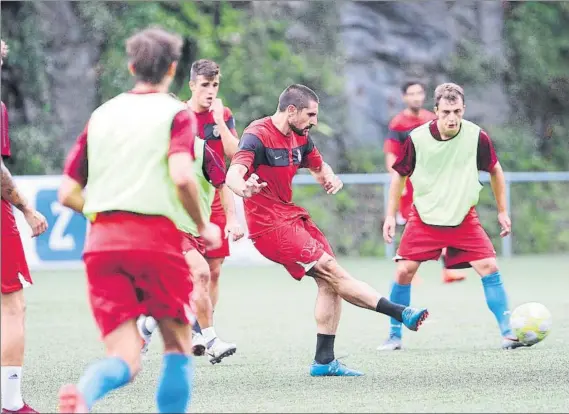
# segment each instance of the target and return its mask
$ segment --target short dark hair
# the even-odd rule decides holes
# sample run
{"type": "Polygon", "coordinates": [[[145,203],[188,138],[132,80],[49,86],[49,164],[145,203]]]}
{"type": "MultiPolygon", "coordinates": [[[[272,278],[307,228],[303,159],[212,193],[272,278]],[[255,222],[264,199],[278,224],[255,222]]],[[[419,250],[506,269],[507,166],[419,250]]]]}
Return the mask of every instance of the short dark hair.
{"type": "Polygon", "coordinates": [[[300,110],[307,108],[310,102],[314,102],[319,103],[319,99],[316,93],[311,89],[306,86],[299,84],[294,84],[289,86],[283,91],[279,97],[278,110],[283,113],[290,104],[300,110]]]}
{"type": "Polygon", "coordinates": [[[190,70],[190,80],[195,81],[200,75],[209,80],[213,79],[217,76],[221,74],[219,65],[215,62],[211,60],[204,59],[200,59],[192,63],[190,70]]]}
{"type": "Polygon", "coordinates": [[[451,103],[455,103],[459,98],[464,104],[464,91],[462,87],[454,83],[443,83],[436,87],[434,95],[435,107],[438,107],[440,101],[445,100],[451,103]]]}
{"type": "Polygon", "coordinates": [[[401,90],[403,94],[406,94],[408,89],[412,86],[417,85],[421,86],[424,91],[426,90],[426,89],[425,85],[421,82],[417,80],[408,80],[401,86],[401,90]]]}
{"type": "Polygon", "coordinates": [[[152,27],[141,31],[130,37],[126,42],[126,51],[130,63],[134,69],[135,75],[138,80],[155,85],[161,83],[172,63],[176,62],[180,59],[183,42],[180,36],[170,33],[159,27],[152,27]]]}

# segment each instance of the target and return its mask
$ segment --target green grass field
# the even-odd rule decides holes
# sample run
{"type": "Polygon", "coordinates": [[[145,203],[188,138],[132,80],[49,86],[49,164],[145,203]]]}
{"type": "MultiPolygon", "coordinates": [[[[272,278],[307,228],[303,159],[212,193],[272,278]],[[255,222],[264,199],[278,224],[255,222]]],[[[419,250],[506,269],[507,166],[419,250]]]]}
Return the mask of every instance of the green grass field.
{"type": "MultiPolygon", "coordinates": [[[[512,306],[529,301],[543,302],[554,316],[553,330],[545,341],[531,348],[506,352],[499,349],[501,341],[493,316],[487,308],[478,276],[470,269],[468,281],[454,285],[441,285],[439,263],[429,263],[419,270],[424,283],[413,288],[412,304],[429,306],[431,317],[419,332],[404,332],[405,351],[381,354],[375,347],[387,336],[388,318],[345,303],[336,343],[336,352],[350,366],[363,370],[368,375],[358,378],[311,378],[308,374],[316,340],[313,314],[315,283],[309,278],[295,283],[281,267],[226,268],[222,278],[221,300],[216,315],[217,332],[223,338],[238,344],[237,354],[212,367],[204,357],[197,360],[191,412],[569,412],[569,325],[565,318],[569,309],[569,258],[540,256],[501,260],[502,270],[512,306]]],[[[28,309],[27,327],[28,331],[24,392],[29,403],[41,412],[55,412],[57,404],[56,395],[61,384],[76,381],[89,362],[102,356],[102,347],[88,308],[84,275],[80,272],[34,272],[35,286],[27,291],[28,309]]],[[[154,394],[161,361],[161,342],[156,336],[142,371],[133,384],[109,396],[95,407],[95,412],[155,412],[154,394]]],[[[346,259],[341,262],[355,275],[387,294],[395,264],[387,261],[346,259]]]]}

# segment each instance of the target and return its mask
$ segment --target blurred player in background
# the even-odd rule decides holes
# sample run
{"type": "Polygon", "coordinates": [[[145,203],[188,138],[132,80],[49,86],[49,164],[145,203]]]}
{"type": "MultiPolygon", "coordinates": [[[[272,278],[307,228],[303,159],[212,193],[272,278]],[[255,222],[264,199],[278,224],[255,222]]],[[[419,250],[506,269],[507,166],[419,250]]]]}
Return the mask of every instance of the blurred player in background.
{"type": "Polygon", "coordinates": [[[221,243],[219,228],[202,217],[199,201],[199,191],[193,170],[195,119],[184,104],[167,93],[176,71],[182,44],[181,38],[156,27],[139,32],[126,41],[129,71],[137,78],[133,90],[113,98],[95,110],[67,159],[59,197],[62,204],[86,215],[92,221],[84,253],[91,307],[104,341],[107,357],[87,368],[77,385],[65,385],[59,392],[59,412],[88,412],[95,402],[111,391],[125,385],[135,377],[140,368],[140,339],[136,323],[139,314],[152,315],[158,322],[164,343],[163,365],[156,396],[158,413],[186,412],[191,393],[192,365],[191,358],[190,300],[192,285],[188,268],[181,251],[182,236],[174,224],[189,215],[195,223],[206,246],[215,247],[221,243]],[[82,190],[88,184],[85,199],[82,190]]]}
{"type": "MultiPolygon", "coordinates": [[[[481,225],[475,209],[482,186],[479,181],[479,171],[490,172],[492,189],[496,200],[502,238],[511,232],[511,224],[506,205],[504,174],[488,134],[477,125],[462,118],[465,109],[463,88],[455,84],[446,83],[438,86],[434,92],[436,119],[412,131],[404,143],[402,152],[394,164],[387,211],[383,231],[386,242],[392,243],[395,232],[397,203],[408,177],[413,176],[414,202],[397,253],[396,283],[409,289],[406,300],[398,302],[407,307],[410,302],[410,284],[421,263],[425,261],[438,259],[443,248],[447,247],[447,266],[452,267],[472,267],[480,275],[488,307],[496,317],[503,340],[501,345],[505,350],[523,346],[516,338],[510,329],[508,300],[497,265],[495,251],[489,237],[481,225]]],[[[394,334],[392,327],[390,340],[395,345],[393,349],[401,349],[401,334],[394,334]]]]}
{"type": "MultiPolygon", "coordinates": [[[[12,176],[4,164],[3,159],[11,156],[7,108],[2,101],[1,106],[1,205],[1,348],[1,397],[2,413],[33,413],[37,412],[23,401],[21,389],[22,370],[24,357],[25,339],[25,301],[23,289],[33,284],[28,267],[20,235],[12,208],[14,206],[23,213],[26,220],[32,230],[32,236],[36,237],[45,232],[47,228],[47,221],[41,214],[31,207],[16,186],[12,176]]],[[[8,52],[7,44],[2,39],[1,44],[1,65],[8,52]]]]}
{"type": "Polygon", "coordinates": [[[402,321],[410,330],[416,330],[428,315],[427,309],[416,309],[395,304],[383,297],[370,286],[354,278],[339,265],[326,238],[311,219],[308,211],[292,203],[292,179],[299,168],[308,168],[312,175],[328,194],[335,194],[344,186],[330,166],[326,164],[308,134],[310,129],[317,124],[319,100],[315,92],[303,85],[292,85],[283,91],[279,98],[277,113],[253,122],[246,128],[240,141],[240,149],[234,157],[227,175],[227,184],[237,195],[245,198],[245,210],[250,236],[257,250],[269,260],[283,265],[295,280],[300,280],[307,274],[313,277],[318,286],[315,314],[317,326],[317,341],[315,359],[310,368],[311,376],[361,376],[361,372],[346,367],[335,358],[334,351],[335,334],[340,320],[342,298],[357,306],[382,313],[402,321]]]}
{"type": "MultiPolygon", "coordinates": [[[[225,184],[225,156],[231,158],[237,150],[238,140],[233,116],[229,108],[223,106],[221,99],[217,98],[221,74],[218,64],[210,60],[201,59],[193,63],[190,70],[190,88],[193,94],[187,104],[197,119],[196,147],[203,156],[197,164],[196,173],[200,183],[202,206],[202,212],[224,231],[224,235],[221,248],[210,250],[204,249],[194,224],[189,221],[179,226],[185,235],[184,253],[192,274],[194,283],[193,303],[197,318],[192,334],[193,354],[197,356],[207,353],[210,362],[215,364],[236,351],[236,345],[225,342],[218,338],[213,325],[213,312],[218,300],[220,270],[224,260],[229,254],[229,237],[236,241],[244,236],[236,216],[233,194],[225,184]]],[[[147,349],[155,324],[153,319],[143,315],[138,322],[141,335],[146,343],[143,350],[147,349]]]]}
{"type": "MultiPolygon", "coordinates": [[[[420,82],[412,80],[404,83],[401,89],[406,108],[395,116],[391,121],[389,125],[389,131],[384,143],[385,162],[387,171],[391,173],[393,172],[392,166],[397,158],[401,153],[404,141],[410,132],[414,129],[437,118],[435,114],[423,108],[426,96],[424,85],[420,82]]],[[[407,179],[399,204],[399,209],[396,214],[396,223],[403,226],[407,221],[413,205],[413,187],[410,179],[407,179]]],[[[442,275],[443,283],[450,283],[465,280],[464,274],[458,270],[447,268],[445,263],[446,251],[443,251],[442,257],[443,267],[443,273],[442,275]]],[[[404,294],[405,288],[399,289],[395,283],[392,288],[390,300],[397,301],[400,294],[404,294]]]]}

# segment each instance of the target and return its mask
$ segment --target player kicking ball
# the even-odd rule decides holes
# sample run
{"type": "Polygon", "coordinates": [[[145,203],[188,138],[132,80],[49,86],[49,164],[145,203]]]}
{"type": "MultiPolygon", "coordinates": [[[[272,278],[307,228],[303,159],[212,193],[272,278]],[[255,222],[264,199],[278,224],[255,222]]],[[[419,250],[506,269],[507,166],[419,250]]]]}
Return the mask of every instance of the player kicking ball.
{"type": "MultiPolygon", "coordinates": [[[[505,184],[504,174],[488,134],[477,125],[463,118],[465,108],[463,88],[452,83],[438,85],[434,94],[436,119],[413,130],[404,142],[402,151],[394,164],[386,216],[383,229],[383,238],[390,244],[393,240],[396,223],[396,208],[407,178],[412,175],[414,191],[413,206],[399,245],[396,258],[397,264],[394,287],[398,288],[397,303],[409,307],[412,280],[422,262],[439,259],[442,249],[447,248],[446,264],[450,267],[472,267],[480,275],[487,304],[498,322],[504,349],[513,349],[524,345],[516,339],[510,327],[508,300],[497,264],[495,250],[489,237],[482,227],[475,209],[482,186],[479,181],[479,171],[490,172],[492,189],[496,200],[502,238],[511,232],[511,222],[506,207],[505,184]]],[[[390,349],[401,349],[401,325],[399,321],[392,319],[390,337],[385,345],[390,344],[390,349]]]]}
{"type": "MultiPolygon", "coordinates": [[[[237,150],[238,142],[234,119],[230,109],[223,106],[221,100],[217,98],[221,75],[219,66],[214,61],[202,59],[191,64],[189,85],[192,92],[191,99],[187,102],[188,110],[192,111],[197,121],[195,144],[196,161],[194,167],[200,190],[200,200],[203,214],[224,231],[222,245],[216,249],[206,249],[194,223],[188,218],[182,223],[178,223],[178,228],[182,231],[184,238],[183,253],[189,266],[194,286],[192,302],[197,317],[192,332],[192,352],[196,356],[207,354],[209,362],[215,365],[238,350],[235,344],[223,341],[217,336],[213,323],[213,312],[218,300],[218,286],[221,267],[225,257],[229,255],[229,236],[235,242],[244,235],[236,217],[233,194],[225,184],[225,163],[224,156],[232,157],[237,150]]],[[[142,315],[137,322],[144,344],[141,352],[146,353],[156,324],[154,318],[142,315]]]]}
{"type": "Polygon", "coordinates": [[[306,210],[292,202],[292,179],[299,168],[307,168],[328,194],[336,194],[344,185],[324,161],[308,134],[310,129],[317,124],[319,100],[315,92],[303,85],[291,85],[283,91],[279,98],[278,109],[274,115],[254,121],[246,128],[240,141],[239,150],[234,157],[227,175],[227,184],[238,196],[243,197],[247,223],[251,238],[257,250],[267,259],[283,265],[295,280],[300,280],[306,275],[313,277],[318,287],[315,311],[317,327],[317,341],[314,361],[310,367],[310,376],[362,376],[361,372],[348,368],[335,358],[334,349],[335,337],[340,318],[342,299],[360,307],[388,315],[403,323],[408,329],[416,331],[428,315],[427,309],[417,309],[392,303],[367,284],[354,278],[339,265],[325,236],[314,223],[306,210]]]}

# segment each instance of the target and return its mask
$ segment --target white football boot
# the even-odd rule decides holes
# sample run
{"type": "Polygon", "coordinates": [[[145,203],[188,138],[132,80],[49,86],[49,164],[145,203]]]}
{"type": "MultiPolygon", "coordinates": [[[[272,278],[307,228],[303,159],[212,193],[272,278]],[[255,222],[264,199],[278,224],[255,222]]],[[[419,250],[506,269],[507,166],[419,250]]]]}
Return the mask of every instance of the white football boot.
{"type": "Polygon", "coordinates": [[[231,343],[227,343],[216,337],[209,343],[206,351],[210,363],[215,364],[221,362],[223,359],[232,355],[236,352],[236,345],[231,343]]]}

